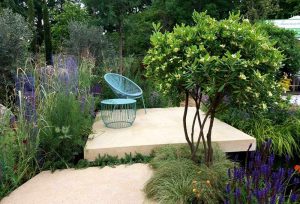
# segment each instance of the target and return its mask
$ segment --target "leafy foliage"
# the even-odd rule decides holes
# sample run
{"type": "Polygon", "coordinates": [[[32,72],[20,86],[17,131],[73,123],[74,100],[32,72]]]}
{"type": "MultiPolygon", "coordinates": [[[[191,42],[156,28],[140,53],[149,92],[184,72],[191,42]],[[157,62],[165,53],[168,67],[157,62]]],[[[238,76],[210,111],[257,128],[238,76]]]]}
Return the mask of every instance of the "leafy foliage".
{"type": "Polygon", "coordinates": [[[232,15],[227,19],[219,22],[203,13],[194,13],[195,26],[176,26],[172,32],[161,33],[157,29],[151,37],[151,43],[152,47],[143,61],[147,66],[147,75],[155,78],[161,90],[168,94],[179,93],[185,90],[191,90],[197,86],[201,87],[203,93],[212,98],[216,92],[228,94],[232,98],[231,102],[235,103],[239,106],[250,106],[247,102],[251,101],[251,106],[255,108],[259,107],[263,108],[265,103],[274,95],[278,96],[278,84],[275,83],[274,77],[281,64],[283,57],[280,53],[260,30],[244,19],[241,23],[238,15],[232,15]]]}
{"type": "Polygon", "coordinates": [[[260,19],[260,20],[264,20],[268,19],[269,16],[273,16],[277,14],[279,11],[280,10],[279,5],[277,0],[245,0],[241,2],[240,7],[241,12],[243,13],[245,17],[252,21],[256,21],[260,19]]]}
{"type": "Polygon", "coordinates": [[[229,100],[230,105],[253,110],[258,109],[265,110],[270,106],[275,106],[277,101],[280,101],[280,85],[276,83],[275,76],[282,63],[283,57],[279,50],[275,48],[266,35],[258,28],[246,20],[242,20],[239,15],[231,14],[229,18],[224,20],[218,21],[203,13],[194,12],[193,17],[195,24],[194,26],[189,26],[183,25],[175,27],[172,32],[163,33],[159,31],[159,25],[155,25],[155,30],[150,39],[152,45],[144,59],[147,69],[147,75],[152,78],[163,92],[180,100],[180,96],[185,92],[185,108],[183,117],[185,138],[191,149],[191,154],[193,161],[201,139],[204,146],[207,166],[212,162],[212,156],[213,152],[211,142],[212,129],[216,112],[221,110],[223,100],[226,96],[229,100]],[[196,112],[194,116],[191,133],[187,131],[187,124],[188,99],[190,95],[196,103],[196,112]],[[208,98],[206,105],[208,110],[202,120],[199,112],[200,106],[203,102],[204,96],[208,98]],[[194,127],[196,123],[200,126],[200,135],[194,139],[194,127]],[[204,128],[209,116],[209,122],[208,131],[204,133],[204,128]]]}
{"type": "Polygon", "coordinates": [[[281,77],[283,76],[283,73],[292,74],[296,74],[300,69],[300,45],[295,35],[297,34],[294,31],[290,30],[283,29],[275,26],[269,23],[258,23],[258,26],[262,29],[269,35],[270,39],[275,41],[275,45],[274,46],[283,53],[285,57],[282,63],[283,63],[283,67],[280,68],[278,75],[281,77]]]}
{"type": "Polygon", "coordinates": [[[82,168],[93,167],[98,166],[96,167],[112,166],[124,164],[128,164],[141,163],[149,163],[153,157],[153,154],[147,155],[143,155],[139,153],[137,153],[134,155],[130,153],[131,154],[125,154],[125,156],[120,158],[116,157],[118,156],[113,156],[107,155],[101,156],[99,155],[96,159],[96,160],[91,162],[86,160],[80,160],[76,166],[74,167],[77,168],[82,168]]]}
{"type": "Polygon", "coordinates": [[[65,42],[68,52],[73,55],[78,56],[83,56],[87,57],[90,56],[95,58],[98,62],[102,60],[103,58],[103,52],[105,52],[105,48],[108,48],[109,44],[106,39],[104,35],[104,31],[102,27],[90,26],[82,22],[70,22],[69,27],[68,25],[69,31],[69,39],[66,39],[65,42]]]}
{"type": "Polygon", "coordinates": [[[7,86],[11,86],[13,83],[13,76],[16,71],[17,66],[25,62],[25,59],[28,53],[27,49],[29,45],[29,42],[32,36],[32,33],[29,28],[25,20],[21,15],[13,13],[10,9],[5,9],[0,12],[0,28],[1,26],[0,35],[0,67],[1,71],[0,82],[1,92],[0,90],[1,95],[0,99],[1,103],[5,95],[5,91],[7,90],[7,86]]]}
{"type": "Polygon", "coordinates": [[[91,20],[91,17],[90,17],[85,9],[80,7],[80,5],[69,2],[68,2],[64,4],[63,8],[63,12],[58,11],[56,10],[52,10],[53,20],[53,27],[52,25],[51,30],[53,41],[53,46],[56,51],[60,49],[64,40],[69,38],[69,32],[68,27],[70,22],[81,22],[88,25],[91,20]]]}

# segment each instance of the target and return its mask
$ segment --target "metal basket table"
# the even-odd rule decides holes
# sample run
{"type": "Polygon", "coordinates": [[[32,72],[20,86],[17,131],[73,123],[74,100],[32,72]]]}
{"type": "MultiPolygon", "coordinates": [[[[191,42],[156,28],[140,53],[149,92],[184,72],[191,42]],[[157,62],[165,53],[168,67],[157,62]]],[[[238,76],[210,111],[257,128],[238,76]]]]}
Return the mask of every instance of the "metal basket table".
{"type": "Polygon", "coordinates": [[[113,128],[123,128],[128,127],[132,125],[136,117],[136,100],[132,99],[109,99],[101,101],[101,116],[104,123],[106,127],[113,128]]]}

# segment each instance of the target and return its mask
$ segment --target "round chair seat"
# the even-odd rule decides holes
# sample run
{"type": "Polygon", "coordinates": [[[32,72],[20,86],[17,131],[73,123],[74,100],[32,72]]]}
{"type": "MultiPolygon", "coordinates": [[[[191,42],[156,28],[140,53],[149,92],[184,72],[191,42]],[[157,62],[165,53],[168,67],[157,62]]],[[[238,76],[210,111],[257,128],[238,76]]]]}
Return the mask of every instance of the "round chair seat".
{"type": "Polygon", "coordinates": [[[123,99],[119,98],[121,99],[109,99],[101,101],[101,116],[104,123],[106,127],[111,128],[123,128],[128,127],[132,125],[135,119],[136,115],[136,100],[132,99],[123,99]]]}

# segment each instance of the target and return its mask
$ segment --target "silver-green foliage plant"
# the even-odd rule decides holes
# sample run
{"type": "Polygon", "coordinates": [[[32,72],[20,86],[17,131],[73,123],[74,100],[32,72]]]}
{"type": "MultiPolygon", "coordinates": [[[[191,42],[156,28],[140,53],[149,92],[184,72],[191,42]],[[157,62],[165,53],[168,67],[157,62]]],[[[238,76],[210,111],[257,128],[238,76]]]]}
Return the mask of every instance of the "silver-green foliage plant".
{"type": "Polygon", "coordinates": [[[6,89],[2,88],[8,85],[12,85],[13,82],[12,77],[18,65],[23,64],[28,53],[28,47],[32,36],[32,32],[29,28],[26,21],[21,15],[14,13],[9,9],[3,9],[0,13],[0,70],[1,74],[0,79],[0,86],[2,90],[6,89]]]}
{"type": "Polygon", "coordinates": [[[69,38],[65,40],[65,44],[70,55],[71,54],[77,56],[89,56],[94,57],[97,61],[98,64],[101,60],[102,62],[103,57],[109,48],[110,45],[105,35],[104,36],[104,31],[102,27],[99,27],[91,25],[81,22],[71,21],[68,26],[69,38]]]}
{"type": "Polygon", "coordinates": [[[194,12],[193,16],[194,26],[178,25],[172,31],[163,33],[159,31],[159,25],[155,25],[155,29],[151,39],[151,47],[143,61],[147,67],[147,75],[155,80],[160,89],[166,94],[170,94],[173,98],[177,97],[179,99],[184,93],[185,99],[185,109],[183,118],[184,132],[192,154],[191,158],[195,160],[197,150],[202,139],[205,152],[205,163],[209,166],[212,162],[213,149],[211,143],[211,139],[212,129],[216,112],[222,110],[222,105],[225,97],[229,99],[231,105],[254,110],[260,109],[267,110],[269,106],[275,105],[280,96],[280,88],[275,79],[275,74],[282,65],[283,55],[273,46],[268,37],[259,29],[246,20],[241,19],[239,15],[230,14],[230,18],[218,21],[203,13],[194,12]],[[187,129],[187,122],[188,100],[190,96],[194,99],[196,106],[191,132],[189,133],[187,129]],[[204,115],[200,114],[199,110],[205,96],[207,99],[207,110],[204,115]],[[196,136],[194,130],[196,123],[200,128],[200,133],[196,136]],[[208,126],[208,131],[204,131],[204,126],[208,126]]]}
{"type": "Polygon", "coordinates": [[[25,20],[21,15],[14,13],[10,9],[5,9],[0,12],[0,24],[1,28],[0,33],[0,50],[1,48],[0,57],[1,68],[4,67],[10,66],[9,69],[11,70],[15,67],[11,67],[11,65],[16,65],[16,62],[20,62],[20,60],[23,60],[26,55],[32,34],[25,20]]]}

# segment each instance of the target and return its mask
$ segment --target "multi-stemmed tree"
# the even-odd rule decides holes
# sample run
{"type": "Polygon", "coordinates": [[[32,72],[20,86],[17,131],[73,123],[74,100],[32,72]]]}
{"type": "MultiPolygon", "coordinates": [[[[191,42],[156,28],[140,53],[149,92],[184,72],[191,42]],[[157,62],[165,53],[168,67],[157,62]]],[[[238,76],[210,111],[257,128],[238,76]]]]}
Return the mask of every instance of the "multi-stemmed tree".
{"type": "Polygon", "coordinates": [[[283,56],[273,45],[260,29],[253,25],[247,20],[243,20],[237,15],[232,15],[227,19],[218,21],[203,13],[194,12],[193,16],[194,22],[194,26],[189,26],[183,25],[175,27],[172,32],[167,32],[163,33],[159,31],[159,26],[155,24],[155,30],[150,40],[152,45],[143,61],[147,67],[147,75],[156,80],[159,87],[164,93],[180,99],[183,94],[185,98],[185,105],[183,118],[184,134],[191,151],[191,160],[197,161],[196,152],[202,140],[205,153],[205,163],[209,166],[213,161],[212,134],[212,130],[216,113],[224,108],[224,98],[227,97],[227,103],[245,108],[260,109],[266,109],[275,103],[275,98],[279,97],[279,86],[275,81],[275,74],[280,67],[283,56]],[[189,134],[187,122],[188,105],[190,96],[195,101],[196,107],[190,132],[189,134]],[[204,115],[200,113],[201,104],[205,104],[207,110],[204,115]],[[196,136],[195,127],[197,124],[200,128],[199,132],[196,136]]]}

